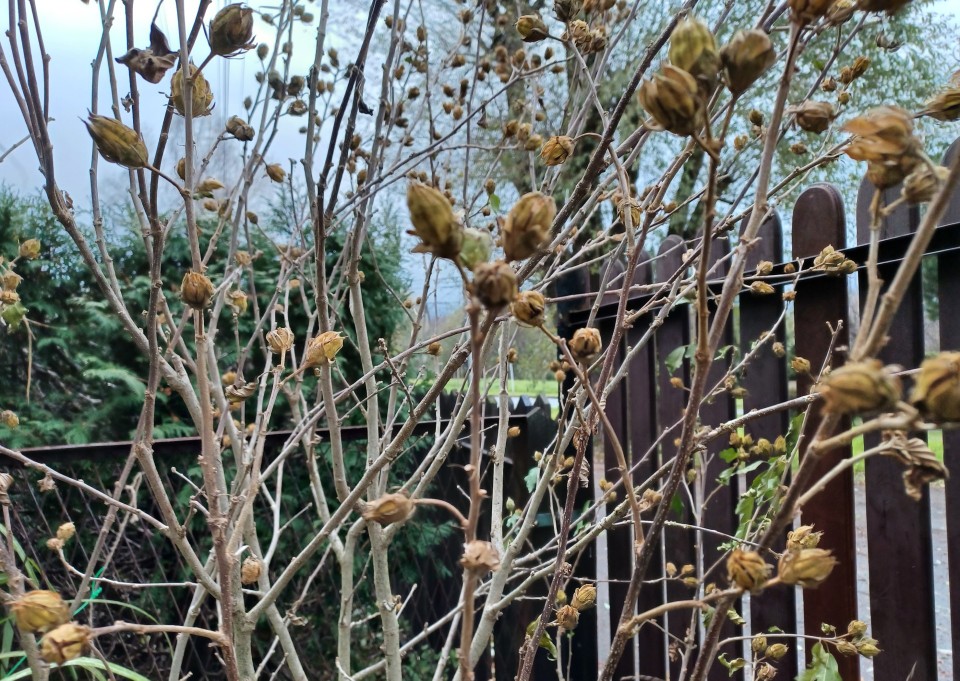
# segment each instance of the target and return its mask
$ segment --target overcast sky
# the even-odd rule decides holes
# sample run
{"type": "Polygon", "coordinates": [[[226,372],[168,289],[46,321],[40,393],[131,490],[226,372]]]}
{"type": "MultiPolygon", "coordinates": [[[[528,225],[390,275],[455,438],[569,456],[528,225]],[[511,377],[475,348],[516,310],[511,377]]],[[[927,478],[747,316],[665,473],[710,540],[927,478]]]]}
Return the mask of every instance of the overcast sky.
{"type": "MultiPolygon", "coordinates": [[[[85,4],[79,0],[41,0],[39,4],[47,47],[51,54],[53,136],[59,183],[81,204],[89,194],[89,167],[91,145],[80,119],[91,105],[89,88],[92,60],[100,43],[101,25],[97,3],[85,4]]],[[[259,70],[259,63],[252,51],[244,58],[214,60],[209,76],[214,85],[216,111],[203,122],[218,131],[225,115],[242,111],[243,87],[252,81],[252,74],[259,70]]],[[[25,145],[10,154],[0,166],[0,181],[29,192],[42,184],[33,150],[25,145]]],[[[141,80],[140,92],[145,110],[144,134],[149,148],[153,146],[165,102],[169,79],[155,86],[141,80]]],[[[0,155],[25,135],[25,130],[5,82],[0,82],[0,110],[4,124],[0,129],[0,155]]],[[[267,157],[271,162],[286,162],[286,157],[295,157],[302,152],[303,142],[294,125],[286,125],[274,146],[275,152],[267,157]]],[[[305,73],[312,58],[312,49],[307,48],[316,30],[298,24],[299,41],[295,38],[294,73],[305,73]]],[[[348,31],[357,32],[363,24],[362,13],[354,21],[339,15],[329,28],[328,44],[343,44],[348,31]]],[[[136,9],[137,45],[146,47],[153,2],[137,2],[136,9]]],[[[174,2],[169,0],[163,4],[157,23],[167,34],[173,47],[178,45],[174,2]]],[[[123,188],[125,174],[114,167],[102,172],[101,181],[123,188]]],[[[960,17],[960,0],[939,0],[934,4],[938,11],[960,17]]],[[[123,45],[122,26],[122,2],[117,1],[118,21],[114,28],[116,45],[123,45]]],[[[104,84],[100,107],[109,105],[108,88],[104,84]]],[[[198,58],[202,59],[206,52],[202,37],[197,49],[198,58]]],[[[196,6],[198,0],[186,0],[188,15],[196,6]]],[[[172,162],[183,154],[177,150],[166,157],[172,162]]],[[[227,4],[228,0],[214,0],[214,9],[227,4]]],[[[269,35],[267,27],[258,23],[261,35],[269,35]]],[[[121,84],[120,97],[128,91],[121,84]]]]}

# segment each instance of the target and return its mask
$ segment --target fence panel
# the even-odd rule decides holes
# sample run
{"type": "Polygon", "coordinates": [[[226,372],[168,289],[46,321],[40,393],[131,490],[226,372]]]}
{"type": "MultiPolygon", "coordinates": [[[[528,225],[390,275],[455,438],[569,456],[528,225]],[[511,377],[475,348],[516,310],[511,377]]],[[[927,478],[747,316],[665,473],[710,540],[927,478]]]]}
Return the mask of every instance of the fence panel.
{"type": "MultiPolygon", "coordinates": [[[[762,334],[768,333],[780,320],[774,339],[768,339],[747,367],[741,383],[746,392],[743,401],[743,412],[783,402],[788,398],[788,391],[785,360],[775,355],[771,349],[774,340],[786,344],[786,325],[782,319],[785,303],[778,287],[774,294],[758,296],[747,293],[739,297],[739,347],[742,355],[750,353],[762,334]]],[[[783,628],[796,622],[796,599],[793,590],[776,588],[751,601],[751,632],[763,633],[773,626],[783,628]]],[[[751,274],[760,262],[778,263],[783,260],[782,229],[779,217],[775,214],[763,223],[758,234],[760,241],[748,253],[746,273],[751,274]]],[[[782,411],[755,418],[746,429],[756,441],[764,437],[771,443],[787,432],[788,413],[782,411]]],[[[778,662],[779,673],[790,680],[797,676],[796,646],[791,646],[790,652],[778,662]]],[[[746,475],[748,487],[760,473],[759,469],[746,475]]],[[[780,551],[784,543],[782,537],[772,549],[780,551]]],[[[744,228],[750,217],[745,217],[743,223],[744,228]]]]}
{"type": "MultiPolygon", "coordinates": [[[[880,641],[885,650],[884,659],[875,665],[875,681],[901,681],[912,674],[914,679],[935,679],[937,675],[931,528],[929,490],[925,489],[919,503],[903,493],[903,466],[891,457],[879,456],[868,459],[866,465],[866,490],[872,635],[880,641]]],[[[917,366],[924,355],[922,290],[919,272],[904,298],[889,332],[889,341],[878,356],[882,361],[912,367],[917,366]]],[[[902,205],[881,222],[880,237],[887,238],[915,232],[919,219],[919,208],[902,205]]],[[[860,244],[870,243],[870,203],[874,194],[874,187],[866,179],[860,189],[857,207],[857,233],[860,244]]],[[[889,284],[897,271],[897,262],[879,266],[879,278],[889,284]]],[[[900,186],[883,191],[882,205],[889,205],[900,196],[900,186]]],[[[861,271],[860,294],[862,308],[867,288],[865,277],[861,271]]],[[[878,445],[879,436],[864,437],[864,448],[878,445]]]]}
{"type": "MultiPolygon", "coordinates": [[[[832,549],[839,562],[828,580],[815,590],[808,590],[802,594],[805,632],[809,636],[821,636],[821,623],[828,622],[840,625],[857,618],[857,586],[854,477],[849,469],[827,484],[820,498],[804,507],[801,522],[824,532],[821,547],[832,549]]],[[[809,360],[813,373],[820,372],[833,346],[846,346],[849,336],[848,277],[821,276],[804,277],[797,285],[794,305],[795,355],[809,360]]],[[[812,266],[812,258],[828,245],[840,250],[846,245],[846,224],[843,202],[838,191],[830,184],[816,184],[804,191],[798,199],[793,212],[793,256],[804,259],[804,268],[812,266]]],[[[851,447],[844,446],[819,454],[820,459],[813,475],[816,480],[841,461],[851,456],[851,447]]],[[[813,404],[802,434],[800,455],[805,457],[806,447],[819,427],[822,417],[820,404],[813,404]]],[[[844,681],[856,681],[860,678],[859,657],[841,656],[837,660],[844,681]]],[[[797,395],[807,395],[814,386],[811,374],[796,375],[797,395]]],[[[834,356],[831,363],[835,366],[843,363],[834,356]]],[[[848,421],[843,421],[841,427],[849,426],[848,421]]]]}
{"type": "MultiPolygon", "coordinates": [[[[951,639],[953,655],[953,679],[960,679],[960,431],[945,429],[943,433],[944,463],[953,475],[945,481],[945,518],[947,534],[947,549],[949,576],[951,627],[951,639]]],[[[948,253],[938,258],[938,282],[940,345],[942,351],[960,351],[960,314],[953,313],[951,302],[960,300],[960,271],[957,267],[956,253],[948,253]]],[[[951,203],[940,224],[944,225],[960,223],[960,190],[953,194],[951,203]]],[[[960,154],[960,140],[953,143],[945,155],[943,164],[947,165],[960,154]]]]}

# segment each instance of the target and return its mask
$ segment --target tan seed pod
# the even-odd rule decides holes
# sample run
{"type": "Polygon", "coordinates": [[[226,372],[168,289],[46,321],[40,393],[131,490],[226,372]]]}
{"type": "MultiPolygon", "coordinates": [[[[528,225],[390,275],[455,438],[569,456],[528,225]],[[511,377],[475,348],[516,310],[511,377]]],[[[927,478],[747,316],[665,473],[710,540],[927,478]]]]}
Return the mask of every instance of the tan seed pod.
{"type": "Polygon", "coordinates": [[[279,183],[283,183],[286,178],[286,172],[281,164],[276,163],[274,164],[268,164],[265,169],[268,177],[273,181],[279,183]]]}
{"type": "Polygon", "coordinates": [[[116,119],[91,113],[85,122],[88,132],[93,139],[98,151],[103,158],[109,162],[133,169],[145,168],[149,163],[148,151],[142,137],[133,129],[128,127],[116,119]]]}
{"type": "Polygon", "coordinates": [[[744,551],[740,549],[734,549],[727,560],[728,580],[742,589],[756,592],[762,589],[772,567],[766,563],[760,554],[754,551],[744,551]]]}
{"type": "Polygon", "coordinates": [[[577,361],[586,364],[592,361],[600,352],[602,348],[602,342],[599,330],[595,328],[588,327],[577,329],[568,344],[570,352],[577,361]]]}
{"type": "Polygon", "coordinates": [[[182,301],[189,306],[196,310],[202,310],[210,305],[215,291],[214,285],[209,278],[202,274],[194,271],[186,272],[181,285],[180,296],[182,301]]]}
{"type": "Polygon", "coordinates": [[[728,44],[721,49],[720,56],[724,69],[727,85],[733,94],[740,94],[744,92],[771,67],[776,60],[776,51],[769,37],[764,31],[757,29],[749,29],[736,32],[728,44]]]}
{"type": "Polygon", "coordinates": [[[583,584],[575,590],[570,604],[579,611],[583,611],[592,608],[596,602],[597,596],[597,590],[594,584],[583,584]]]}
{"type": "Polygon", "coordinates": [[[910,397],[911,403],[918,408],[925,418],[938,422],[953,422],[960,421],[960,352],[942,352],[935,356],[927,359],[921,365],[919,374],[915,377],[915,384],[910,397]]]}
{"type": "Polygon", "coordinates": [[[814,588],[827,579],[837,563],[831,551],[817,548],[785,552],[780,559],[778,566],[778,575],[782,583],[789,585],[796,585],[806,588],[814,588]]]}
{"type": "Polygon", "coordinates": [[[376,522],[384,526],[407,520],[413,513],[415,509],[415,503],[405,493],[393,493],[384,495],[365,506],[362,512],[362,517],[368,522],[376,522]]]}
{"type": "Polygon", "coordinates": [[[68,621],[70,616],[68,605],[57,592],[47,590],[34,590],[26,593],[12,602],[10,608],[18,628],[31,633],[41,633],[49,631],[68,621]]]}
{"type": "Polygon", "coordinates": [[[688,73],[711,90],[716,83],[721,63],[714,35],[708,26],[701,20],[693,16],[687,16],[678,23],[671,36],[668,52],[670,63],[688,73]]]}
{"type": "Polygon", "coordinates": [[[553,136],[548,138],[541,148],[540,154],[546,166],[554,166],[561,165],[566,162],[573,153],[574,149],[574,140],[568,136],[553,136]]]}
{"type": "Polygon", "coordinates": [[[290,350],[293,346],[295,340],[293,332],[288,328],[284,327],[280,327],[271,331],[266,334],[266,341],[271,351],[276,354],[282,354],[290,350]]]}
{"type": "Polygon", "coordinates": [[[522,196],[511,209],[503,222],[501,238],[506,261],[518,261],[528,258],[546,246],[549,239],[553,221],[556,215],[556,204],[553,198],[538,192],[531,192],[522,196]]]}
{"type": "Polygon", "coordinates": [[[639,90],[638,95],[644,110],[651,115],[661,128],[678,135],[685,136],[697,131],[704,123],[703,104],[696,79],[687,72],[668,63],[663,69],[650,80],[645,80],[639,90]]]}
{"type": "MultiPolygon", "coordinates": [[[[213,93],[202,72],[198,72],[195,65],[189,64],[189,70],[192,81],[191,100],[191,116],[200,117],[210,115],[213,109],[213,93]]],[[[171,91],[170,96],[175,109],[181,116],[186,116],[186,105],[184,95],[183,69],[178,69],[171,80],[171,91]]]]}
{"type": "Polygon", "coordinates": [[[540,16],[535,14],[520,16],[515,25],[517,31],[524,42],[531,43],[538,42],[546,39],[549,35],[548,29],[540,16]]]}
{"type": "Polygon", "coordinates": [[[74,522],[67,522],[60,525],[57,530],[56,535],[57,538],[64,542],[69,541],[76,533],[76,528],[74,522]]]}
{"type": "Polygon", "coordinates": [[[261,561],[256,557],[251,555],[246,558],[241,565],[241,584],[248,585],[256,583],[259,579],[262,573],[263,565],[261,561]]]}
{"type": "Polygon", "coordinates": [[[4,290],[15,291],[23,280],[22,277],[11,269],[10,269],[2,274],[2,285],[4,290]]]}
{"type": "Polygon", "coordinates": [[[460,562],[463,567],[479,576],[483,576],[489,572],[497,569],[500,565],[500,559],[497,550],[490,542],[479,540],[474,540],[469,542],[465,545],[464,552],[460,562]]]}
{"type": "Polygon", "coordinates": [[[570,605],[565,605],[556,610],[556,621],[559,628],[565,631],[571,631],[575,629],[579,620],[580,611],[570,605]]]}
{"type": "Polygon", "coordinates": [[[519,294],[517,298],[510,306],[511,312],[516,320],[523,325],[534,327],[542,326],[545,320],[545,299],[543,295],[537,291],[524,291],[519,294]]]}
{"type": "Polygon", "coordinates": [[[428,252],[443,258],[454,259],[459,255],[463,244],[463,230],[453,213],[450,202],[439,190],[420,182],[411,182],[407,189],[407,203],[413,228],[409,233],[419,238],[420,242],[413,252],[428,252]]]}
{"type": "Polygon", "coordinates": [[[815,532],[813,525],[803,525],[788,533],[786,546],[788,550],[796,550],[813,548],[817,547],[823,534],[822,532],[815,532]]]}
{"type": "Polygon", "coordinates": [[[426,349],[427,354],[434,356],[439,356],[442,350],[442,346],[440,342],[434,341],[429,344],[426,349]]]}
{"type": "Polygon", "coordinates": [[[824,401],[824,410],[830,413],[841,414],[862,414],[894,409],[901,396],[901,388],[899,380],[888,371],[878,360],[852,362],[831,372],[817,387],[824,401]]]}
{"type": "Polygon", "coordinates": [[[472,287],[473,293],[486,308],[496,310],[510,303],[518,296],[518,290],[516,274],[513,268],[501,259],[490,263],[484,262],[480,263],[474,268],[472,287]]]}
{"type": "Polygon", "coordinates": [[[55,664],[61,664],[80,657],[88,647],[92,638],[90,628],[70,622],[61,625],[44,635],[40,643],[40,653],[43,660],[48,663],[55,664]]]}
{"type": "Polygon", "coordinates": [[[306,350],[304,360],[304,365],[309,367],[329,363],[333,361],[343,345],[345,337],[334,331],[329,331],[320,334],[309,341],[306,350]]]}
{"type": "Polygon", "coordinates": [[[825,131],[836,117],[836,113],[832,104],[828,102],[809,100],[790,108],[789,112],[795,115],[795,120],[798,126],[805,131],[819,134],[825,131]]]}
{"type": "Polygon", "coordinates": [[[234,3],[226,6],[217,13],[210,24],[208,35],[211,52],[216,55],[226,57],[236,55],[254,47],[253,24],[253,9],[244,6],[240,3],[234,3]]]}

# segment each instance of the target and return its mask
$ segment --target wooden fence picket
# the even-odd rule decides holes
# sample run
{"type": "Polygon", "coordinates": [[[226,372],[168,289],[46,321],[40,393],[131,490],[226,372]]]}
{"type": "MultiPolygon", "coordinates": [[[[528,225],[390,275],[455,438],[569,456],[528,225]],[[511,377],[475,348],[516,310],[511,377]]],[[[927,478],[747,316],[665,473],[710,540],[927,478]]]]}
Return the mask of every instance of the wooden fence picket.
{"type": "MultiPolygon", "coordinates": [[[[936,639],[929,490],[924,488],[921,501],[914,501],[903,492],[903,465],[889,456],[869,458],[866,463],[866,494],[872,636],[880,641],[884,651],[884,659],[873,666],[875,681],[901,681],[913,675],[914,679],[937,679],[936,639]]],[[[878,356],[883,362],[915,367],[922,361],[924,353],[924,320],[921,279],[919,271],[902,302],[889,332],[889,340],[878,356]]],[[[916,230],[919,219],[919,208],[903,205],[883,220],[879,236],[887,238],[908,234],[916,230]]],[[[865,180],[858,197],[857,210],[858,241],[865,245],[870,239],[870,202],[875,188],[865,180]]],[[[897,271],[897,262],[879,266],[879,277],[889,284],[897,271]]],[[[882,205],[888,205],[900,196],[900,186],[883,191],[882,205]]],[[[866,293],[865,274],[861,270],[860,287],[861,307],[866,293]]],[[[879,436],[864,437],[864,447],[877,446],[879,436]]]]}
{"type": "MultiPolygon", "coordinates": [[[[831,481],[818,498],[803,508],[801,522],[825,533],[820,546],[832,550],[839,561],[830,577],[818,589],[805,591],[803,598],[805,633],[811,636],[822,636],[821,623],[831,623],[840,626],[858,617],[854,483],[853,472],[848,470],[831,481]]],[[[822,275],[803,279],[796,286],[796,298],[793,306],[795,355],[809,360],[814,375],[823,367],[832,345],[846,346],[849,336],[848,278],[822,275]]],[[[843,201],[836,188],[828,184],[815,184],[803,192],[796,202],[793,214],[793,254],[796,259],[805,258],[804,268],[812,267],[812,258],[828,245],[841,250],[846,244],[846,225],[843,201]]],[[[845,446],[821,453],[814,475],[816,480],[841,461],[851,456],[851,447],[845,446]]],[[[814,404],[809,413],[800,443],[800,456],[806,456],[806,447],[816,432],[822,419],[820,404],[814,404]]],[[[860,677],[859,658],[855,656],[838,656],[838,663],[843,681],[858,681],[860,677]]],[[[796,376],[797,395],[807,395],[814,386],[811,374],[800,374],[796,376]]],[[[834,355],[833,365],[840,363],[834,355]]]]}

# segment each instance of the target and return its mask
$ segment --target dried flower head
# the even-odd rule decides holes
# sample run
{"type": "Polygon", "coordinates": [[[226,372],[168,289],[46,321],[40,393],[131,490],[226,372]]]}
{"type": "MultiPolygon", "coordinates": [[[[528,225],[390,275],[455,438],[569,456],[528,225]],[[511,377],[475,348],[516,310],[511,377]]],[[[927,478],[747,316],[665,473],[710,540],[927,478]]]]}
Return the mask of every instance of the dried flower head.
{"type": "Polygon", "coordinates": [[[803,588],[814,588],[826,580],[837,563],[831,551],[817,548],[784,552],[778,564],[778,575],[781,581],[788,585],[797,585],[803,588]]]}
{"type": "Polygon", "coordinates": [[[742,589],[754,592],[759,591],[767,580],[771,568],[757,552],[734,549],[727,560],[728,580],[742,589]]]}
{"type": "Polygon", "coordinates": [[[55,664],[62,664],[70,660],[80,657],[88,647],[91,640],[91,631],[89,627],[70,622],[61,625],[44,635],[40,643],[40,653],[43,660],[48,663],[55,664]]]}
{"type": "Polygon", "coordinates": [[[116,119],[91,113],[85,123],[89,133],[93,139],[98,151],[105,160],[128,168],[137,169],[149,165],[148,154],[145,144],[139,134],[116,119]]]}
{"type": "Polygon", "coordinates": [[[708,26],[695,16],[687,16],[679,22],[671,35],[668,53],[669,63],[688,73],[703,84],[708,89],[712,89],[716,82],[721,62],[714,35],[708,26]]]}
{"type": "Polygon", "coordinates": [[[921,160],[921,145],[913,133],[912,116],[906,111],[897,107],[885,106],[869,110],[865,115],[849,120],[842,129],[856,136],[845,152],[852,159],[868,162],[867,176],[876,187],[883,189],[897,184],[905,178],[921,160]]]}
{"type": "Polygon", "coordinates": [[[789,112],[794,114],[797,125],[805,131],[819,134],[825,131],[836,117],[836,113],[832,104],[828,102],[808,100],[801,104],[790,108],[789,112]]]}
{"type": "Polygon", "coordinates": [[[645,111],[651,115],[660,127],[675,134],[683,136],[691,134],[703,125],[703,105],[696,79],[687,72],[668,63],[663,69],[650,80],[645,80],[639,90],[639,99],[645,111]]]}
{"type": "Polygon", "coordinates": [[[543,295],[536,291],[524,291],[519,294],[517,298],[511,305],[511,312],[516,320],[521,324],[533,327],[539,327],[545,322],[545,299],[543,295]]]}
{"type": "Polygon", "coordinates": [[[449,201],[439,190],[420,182],[411,182],[407,189],[407,203],[413,228],[409,233],[419,238],[421,243],[414,248],[414,252],[428,252],[442,258],[455,259],[461,251],[463,240],[463,230],[454,215],[449,201]]]}
{"type": "Polygon", "coordinates": [[[595,605],[597,597],[597,590],[595,584],[583,584],[575,590],[570,604],[578,611],[583,611],[591,608],[595,605]]]}
{"type": "Polygon", "coordinates": [[[511,209],[502,224],[502,243],[506,260],[511,261],[522,260],[533,255],[548,242],[553,221],[556,215],[556,204],[553,198],[538,192],[531,192],[522,196],[511,209]]]}
{"type": "Polygon", "coordinates": [[[813,265],[814,270],[825,272],[827,274],[839,276],[851,274],[857,271],[858,267],[856,262],[847,258],[842,252],[835,250],[833,246],[828,245],[815,257],[813,265]]]}
{"type": "Polygon", "coordinates": [[[960,78],[956,78],[952,85],[942,90],[937,94],[926,102],[923,110],[920,115],[925,115],[940,121],[955,121],[960,119],[960,78]]]}
{"type": "Polygon", "coordinates": [[[758,29],[749,29],[736,32],[728,44],[721,49],[720,58],[723,65],[727,85],[733,94],[740,94],[744,92],[769,69],[776,60],[776,51],[767,33],[758,29]]]}
{"type": "Polygon", "coordinates": [[[143,49],[134,47],[115,61],[126,66],[149,82],[155,84],[160,83],[168,69],[173,67],[176,61],[177,53],[169,49],[166,35],[152,22],[150,32],[150,47],[143,49]]]}
{"type": "MultiPolygon", "coordinates": [[[[198,71],[195,65],[189,64],[190,77],[193,81],[191,95],[191,116],[200,117],[210,115],[213,109],[213,93],[208,83],[202,73],[198,71]]],[[[176,111],[182,116],[186,116],[186,108],[184,94],[183,69],[178,69],[171,80],[171,92],[170,96],[176,111]]]]}
{"type": "Polygon", "coordinates": [[[60,525],[57,530],[56,535],[57,538],[64,542],[69,541],[76,533],[76,528],[74,522],[67,522],[60,525]]]}
{"type": "Polygon", "coordinates": [[[276,163],[274,164],[267,164],[265,167],[266,174],[273,182],[282,183],[286,180],[286,172],[281,164],[276,163]]]}
{"type": "Polygon", "coordinates": [[[263,562],[256,557],[251,555],[245,559],[241,565],[241,584],[248,585],[256,583],[259,579],[261,575],[263,567],[263,562]]]}
{"type": "Polygon", "coordinates": [[[185,275],[182,281],[180,292],[181,300],[186,304],[196,310],[202,310],[210,305],[215,291],[214,286],[210,279],[203,274],[193,271],[189,271],[185,275]]]}
{"type": "Polygon", "coordinates": [[[0,277],[0,281],[4,290],[11,291],[15,291],[24,280],[21,276],[11,269],[9,269],[0,277]]]}
{"type": "Polygon", "coordinates": [[[568,344],[570,352],[577,361],[585,364],[590,362],[599,354],[602,349],[602,342],[599,330],[591,327],[577,329],[568,344]]]}
{"type": "Polygon", "coordinates": [[[803,525],[788,533],[786,546],[788,550],[795,550],[815,548],[819,545],[823,532],[815,532],[813,525],[803,525]]]}
{"type": "Polygon", "coordinates": [[[541,157],[547,166],[554,166],[561,165],[566,162],[573,153],[575,144],[573,138],[566,136],[550,136],[543,145],[540,151],[541,157]]]}
{"type": "Polygon", "coordinates": [[[561,630],[568,631],[575,629],[578,623],[580,611],[571,605],[565,605],[556,610],[556,623],[561,630]]]}
{"type": "Polygon", "coordinates": [[[18,628],[31,633],[42,633],[50,630],[68,621],[70,617],[69,609],[67,604],[58,593],[48,590],[34,590],[26,593],[12,602],[10,608],[18,628]]]}
{"type": "Polygon", "coordinates": [[[254,139],[255,135],[254,128],[245,121],[240,116],[231,116],[227,121],[225,127],[226,131],[240,141],[250,141],[254,139]]]}
{"type": "Polygon", "coordinates": [[[235,3],[226,6],[217,13],[211,22],[208,35],[211,52],[215,55],[226,57],[233,56],[253,48],[255,42],[253,34],[253,10],[239,3],[235,3]]]}
{"type": "Polygon", "coordinates": [[[871,413],[894,409],[901,396],[901,386],[899,380],[894,376],[877,360],[849,363],[833,371],[819,383],[818,389],[824,401],[824,411],[837,414],[856,414],[871,413]]]}
{"type": "Polygon", "coordinates": [[[484,262],[480,263],[474,268],[472,287],[473,293],[487,309],[497,309],[512,302],[518,296],[518,288],[516,274],[513,268],[506,262],[501,259],[490,263],[484,262]]]}
{"type": "Polygon", "coordinates": [[[896,12],[908,4],[912,0],[858,0],[858,8],[869,12],[886,12],[892,14],[896,12]]]}
{"type": "Polygon", "coordinates": [[[918,408],[925,418],[939,422],[951,422],[960,421],[960,352],[942,352],[935,356],[925,360],[921,365],[910,399],[911,403],[918,408]]]}
{"type": "Polygon", "coordinates": [[[767,647],[765,655],[774,660],[780,660],[789,652],[789,648],[786,644],[780,643],[775,643],[767,647]]]}
{"type": "Polygon", "coordinates": [[[305,352],[304,365],[309,367],[322,365],[333,361],[343,345],[345,337],[334,331],[328,331],[320,334],[309,341],[305,352]]]}
{"type": "Polygon", "coordinates": [[[886,431],[884,435],[882,454],[895,458],[906,467],[903,477],[905,490],[908,496],[917,501],[921,500],[924,488],[932,481],[948,479],[949,474],[946,468],[932,451],[924,440],[917,438],[908,438],[903,431],[886,431]]]}
{"type": "Polygon", "coordinates": [[[284,327],[280,327],[271,331],[266,334],[266,341],[271,351],[276,354],[282,354],[290,350],[293,346],[295,340],[293,332],[288,328],[284,327]]]}
{"type": "Polygon", "coordinates": [[[832,5],[834,0],[789,0],[789,4],[792,20],[802,25],[812,22],[826,15],[832,5]]]}
{"type": "Polygon", "coordinates": [[[497,550],[490,542],[478,540],[474,540],[465,544],[464,553],[460,562],[464,568],[480,576],[484,575],[491,571],[496,570],[500,565],[500,559],[497,550]]]}
{"type": "Polygon", "coordinates": [[[929,202],[944,183],[949,175],[948,168],[938,165],[932,166],[927,163],[919,163],[909,175],[905,178],[901,192],[903,197],[908,203],[916,204],[929,202]]]}
{"type": "Polygon", "coordinates": [[[579,13],[582,8],[583,4],[582,0],[554,0],[553,9],[558,20],[562,22],[570,22],[579,13]]]}
{"type": "Polygon", "coordinates": [[[549,35],[548,29],[542,19],[538,14],[530,14],[526,15],[521,15],[518,19],[515,26],[523,41],[529,43],[535,43],[546,39],[549,35]]]}
{"type": "Polygon", "coordinates": [[[415,509],[415,503],[405,493],[390,493],[382,496],[365,506],[362,512],[362,517],[368,522],[376,522],[383,526],[407,520],[413,513],[415,509]]]}

